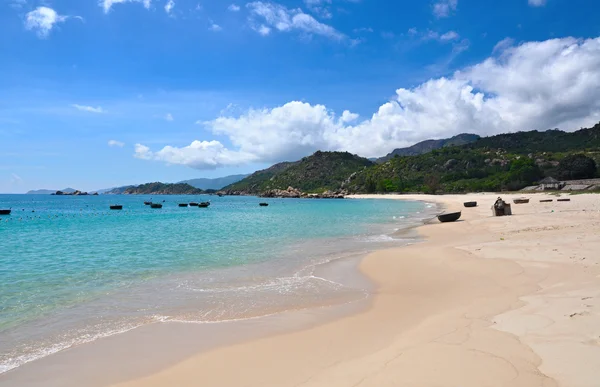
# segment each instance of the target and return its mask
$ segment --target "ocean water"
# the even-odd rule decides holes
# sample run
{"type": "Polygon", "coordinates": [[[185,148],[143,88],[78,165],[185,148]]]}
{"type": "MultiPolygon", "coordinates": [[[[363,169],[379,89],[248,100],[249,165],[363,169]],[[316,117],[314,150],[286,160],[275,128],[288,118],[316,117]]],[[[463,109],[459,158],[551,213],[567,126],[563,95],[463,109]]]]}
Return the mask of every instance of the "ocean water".
{"type": "Polygon", "coordinates": [[[0,216],[0,374],[22,364],[70,347],[151,323],[170,321],[208,323],[257,317],[289,310],[350,302],[364,298],[368,292],[363,284],[320,277],[317,268],[344,258],[362,255],[377,248],[411,243],[400,231],[431,216],[432,206],[424,203],[389,200],[331,200],[261,199],[253,197],[183,196],[90,196],[0,195],[0,208],[13,208],[11,216],[0,216]],[[211,200],[210,208],[178,207],[178,202],[211,200]],[[163,203],[163,209],[152,209],[142,203],[151,200],[163,203]],[[123,211],[109,211],[109,204],[123,204],[123,211]],[[260,201],[269,201],[269,207],[259,207],[260,201]]]}

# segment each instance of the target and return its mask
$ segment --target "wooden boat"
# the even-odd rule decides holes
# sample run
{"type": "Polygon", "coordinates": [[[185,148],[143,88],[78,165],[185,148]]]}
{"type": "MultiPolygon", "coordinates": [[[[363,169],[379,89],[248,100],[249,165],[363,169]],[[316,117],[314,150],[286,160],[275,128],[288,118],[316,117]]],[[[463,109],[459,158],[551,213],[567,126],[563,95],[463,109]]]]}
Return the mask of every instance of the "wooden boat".
{"type": "Polygon", "coordinates": [[[512,201],[516,204],[525,204],[529,203],[530,199],[526,198],[517,198],[512,201]]]}
{"type": "Polygon", "coordinates": [[[150,207],[154,209],[158,209],[162,208],[162,204],[156,203],[152,203],[151,202],[150,207]]]}
{"type": "Polygon", "coordinates": [[[461,212],[456,212],[452,213],[442,214],[438,215],[438,220],[441,222],[453,222],[457,220],[461,217],[461,212]]]}
{"type": "Polygon", "coordinates": [[[153,203],[150,201],[146,201],[145,200],[144,205],[150,205],[153,203]]]}
{"type": "Polygon", "coordinates": [[[262,202],[258,204],[260,205],[258,206],[261,206],[265,207],[269,205],[268,203],[262,202]]]}
{"type": "Polygon", "coordinates": [[[553,201],[553,199],[543,199],[539,201],[542,203],[554,202],[553,201]]]}
{"type": "Polygon", "coordinates": [[[179,203],[178,206],[181,207],[188,207],[188,203],[179,203]]]}
{"type": "Polygon", "coordinates": [[[469,202],[464,202],[464,207],[470,208],[471,207],[475,207],[477,206],[477,202],[475,201],[471,201],[469,202]]]}
{"type": "Polygon", "coordinates": [[[198,206],[198,203],[196,202],[191,202],[190,201],[189,206],[198,206]]]}
{"type": "Polygon", "coordinates": [[[567,198],[565,199],[557,199],[557,202],[570,202],[571,199],[567,198]]]}
{"type": "Polygon", "coordinates": [[[11,209],[0,209],[0,215],[10,215],[11,213],[11,209]]]}
{"type": "Polygon", "coordinates": [[[110,205],[110,209],[113,210],[122,210],[123,208],[123,206],[121,205],[110,205]]]}

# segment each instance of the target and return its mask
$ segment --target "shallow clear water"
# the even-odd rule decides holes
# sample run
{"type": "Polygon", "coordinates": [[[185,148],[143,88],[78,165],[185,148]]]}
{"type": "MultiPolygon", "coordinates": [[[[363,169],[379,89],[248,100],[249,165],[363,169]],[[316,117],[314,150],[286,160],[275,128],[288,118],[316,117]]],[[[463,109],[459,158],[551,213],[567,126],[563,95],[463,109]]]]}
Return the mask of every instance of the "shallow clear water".
{"type": "Polygon", "coordinates": [[[30,195],[0,195],[0,208],[13,208],[13,213],[0,219],[0,372],[65,348],[156,321],[173,320],[211,322],[259,316],[298,308],[352,301],[366,296],[362,285],[319,277],[315,269],[321,264],[344,257],[361,254],[384,245],[408,242],[393,235],[395,231],[419,222],[420,218],[427,217],[428,204],[390,200],[317,200],[269,199],[270,207],[258,207],[261,199],[252,197],[182,196],[153,196],[155,202],[165,201],[162,209],[151,209],[142,203],[151,197],[137,196],[107,196],[70,197],[30,195]],[[213,204],[208,208],[178,207],[178,202],[209,201],[213,204]],[[109,204],[123,204],[123,211],[109,211],[109,204]]]}

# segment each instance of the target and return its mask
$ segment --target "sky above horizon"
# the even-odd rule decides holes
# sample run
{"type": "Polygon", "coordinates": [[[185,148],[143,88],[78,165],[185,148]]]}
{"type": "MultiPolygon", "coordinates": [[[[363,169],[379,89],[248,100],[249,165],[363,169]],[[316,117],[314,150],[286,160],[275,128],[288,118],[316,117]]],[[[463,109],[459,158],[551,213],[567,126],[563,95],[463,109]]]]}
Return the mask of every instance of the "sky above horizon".
{"type": "Polygon", "coordinates": [[[339,0],[222,1],[209,0],[0,0],[0,164],[0,193],[20,193],[32,189],[61,189],[67,187],[89,190],[153,181],[174,182],[186,179],[248,173],[280,161],[296,160],[317,150],[345,150],[366,157],[383,156],[394,149],[432,138],[443,138],[466,132],[484,135],[523,130],[558,128],[571,131],[600,122],[600,3],[589,0],[433,0],[429,1],[339,0]]]}

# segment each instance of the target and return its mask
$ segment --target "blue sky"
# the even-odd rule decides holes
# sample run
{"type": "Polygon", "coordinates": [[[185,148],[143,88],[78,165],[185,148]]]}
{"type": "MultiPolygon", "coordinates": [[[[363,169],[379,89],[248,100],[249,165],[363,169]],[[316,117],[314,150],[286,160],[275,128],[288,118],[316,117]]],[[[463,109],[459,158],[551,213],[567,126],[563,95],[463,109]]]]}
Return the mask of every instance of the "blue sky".
{"type": "Polygon", "coordinates": [[[586,0],[435,0],[431,1],[337,0],[288,0],[253,2],[206,0],[0,0],[0,171],[0,192],[21,192],[37,188],[61,189],[68,186],[88,190],[152,181],[169,181],[251,172],[279,161],[296,159],[317,150],[348,150],[370,158],[424,139],[468,132],[481,134],[556,127],[571,130],[600,120],[600,53],[599,3],[586,0]]]}

